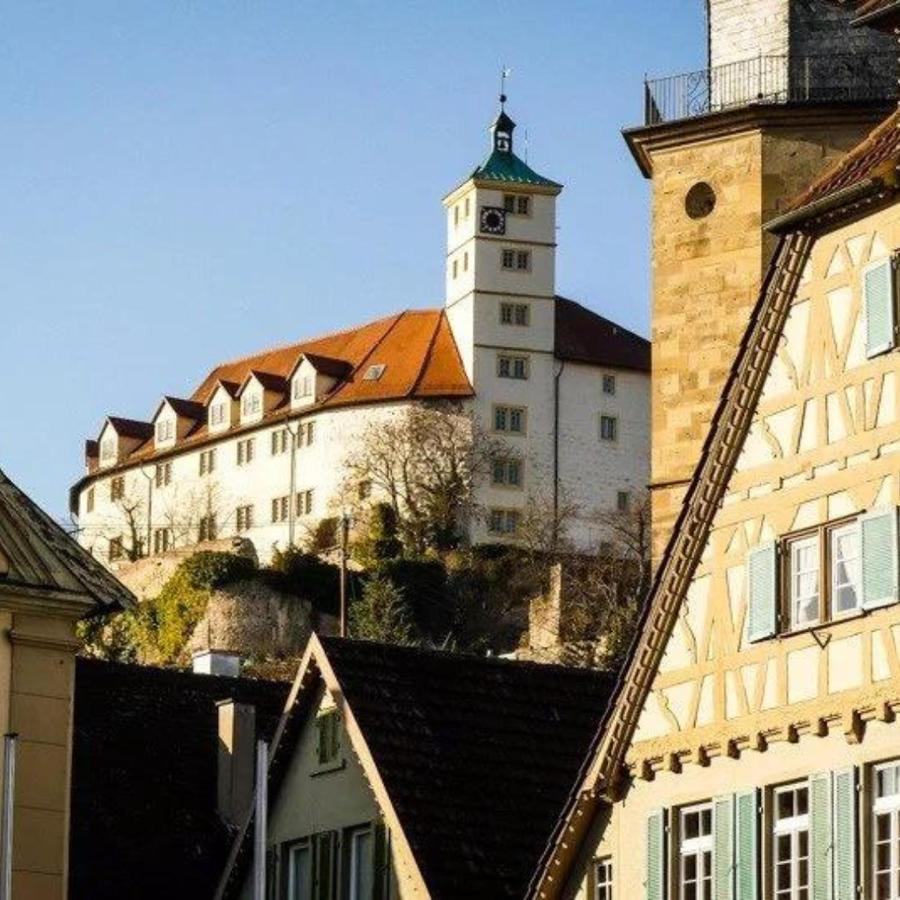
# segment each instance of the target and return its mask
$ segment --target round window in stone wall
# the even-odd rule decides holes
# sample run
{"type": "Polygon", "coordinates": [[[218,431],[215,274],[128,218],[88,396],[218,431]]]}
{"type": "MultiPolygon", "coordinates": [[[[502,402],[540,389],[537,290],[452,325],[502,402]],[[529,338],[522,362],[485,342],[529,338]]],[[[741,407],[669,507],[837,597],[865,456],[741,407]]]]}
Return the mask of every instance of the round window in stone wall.
{"type": "Polygon", "coordinates": [[[705,218],[713,212],[716,204],[716,194],[711,185],[706,182],[699,182],[691,187],[685,198],[685,209],[688,216],[695,220],[705,218]]]}

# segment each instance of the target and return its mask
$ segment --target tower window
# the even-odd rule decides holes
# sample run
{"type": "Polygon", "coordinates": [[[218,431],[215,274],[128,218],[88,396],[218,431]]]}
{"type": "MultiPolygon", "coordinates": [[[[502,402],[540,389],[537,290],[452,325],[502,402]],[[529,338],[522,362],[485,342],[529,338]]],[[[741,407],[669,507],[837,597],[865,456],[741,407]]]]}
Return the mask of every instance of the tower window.
{"type": "Polygon", "coordinates": [[[452,274],[452,279],[456,279],[458,275],[458,261],[454,259],[451,266],[452,274]]]}
{"type": "Polygon", "coordinates": [[[630,495],[628,491],[617,491],[617,511],[624,512],[628,510],[630,503],[630,495]]]}
{"type": "Polygon", "coordinates": [[[531,197],[526,195],[504,194],[504,209],[509,215],[530,216],[531,212],[531,197]]]}
{"type": "Polygon", "coordinates": [[[516,251],[516,270],[529,270],[531,265],[531,256],[530,251],[516,251]]]}
{"type": "Polygon", "coordinates": [[[454,226],[458,226],[459,222],[459,206],[457,203],[454,207],[453,214],[454,222],[454,226]]]}
{"type": "Polygon", "coordinates": [[[603,393],[607,395],[616,395],[616,375],[608,374],[603,375],[602,388],[603,393]]]}
{"type": "Polygon", "coordinates": [[[520,380],[524,380],[528,378],[528,357],[524,356],[515,356],[504,354],[499,354],[497,362],[497,377],[520,380]]]}
{"type": "Polygon", "coordinates": [[[466,197],[464,203],[464,214],[465,218],[468,218],[470,214],[470,198],[466,197]]]}
{"type": "Polygon", "coordinates": [[[505,325],[528,326],[530,323],[530,309],[528,304],[521,304],[502,302],[500,305],[500,322],[505,325]]]}
{"type": "Polygon", "coordinates": [[[463,272],[467,272],[469,268],[469,255],[467,251],[463,255],[463,272]]]}
{"type": "Polygon", "coordinates": [[[502,268],[511,270],[515,268],[515,251],[507,249],[502,250],[502,268]]]}
{"type": "Polygon", "coordinates": [[[514,434],[524,434],[526,429],[526,408],[503,405],[498,405],[494,407],[494,430],[498,432],[502,432],[514,434]]]}

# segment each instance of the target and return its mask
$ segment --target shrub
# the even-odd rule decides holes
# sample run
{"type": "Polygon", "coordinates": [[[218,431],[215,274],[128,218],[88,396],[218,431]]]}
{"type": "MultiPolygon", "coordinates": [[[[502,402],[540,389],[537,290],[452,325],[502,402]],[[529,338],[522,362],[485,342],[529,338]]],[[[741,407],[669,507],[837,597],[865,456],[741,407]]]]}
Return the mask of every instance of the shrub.
{"type": "Polygon", "coordinates": [[[337,614],[339,610],[340,570],[337,566],[323,561],[317,556],[292,547],[282,551],[276,550],[273,556],[271,568],[279,576],[273,586],[285,591],[309,600],[317,611],[337,614]]]}
{"type": "Polygon", "coordinates": [[[453,627],[453,611],[447,595],[447,572],[442,562],[434,559],[415,559],[397,558],[383,561],[375,571],[377,575],[385,578],[401,592],[418,631],[433,641],[442,642],[453,627]]]}
{"type": "Polygon", "coordinates": [[[315,554],[324,553],[334,549],[339,544],[339,531],[340,521],[338,517],[327,517],[318,521],[309,539],[309,552],[315,554]]]}
{"type": "Polygon", "coordinates": [[[415,628],[411,621],[403,590],[394,585],[387,577],[377,575],[368,579],[363,586],[361,598],[355,601],[350,608],[349,623],[350,635],[355,638],[402,645],[413,645],[417,642],[415,628]]]}
{"type": "Polygon", "coordinates": [[[398,535],[399,525],[396,512],[389,503],[379,502],[368,509],[366,516],[366,530],[354,543],[352,552],[354,557],[364,568],[371,569],[375,568],[384,561],[400,556],[403,551],[403,545],[398,535]]]}
{"type": "Polygon", "coordinates": [[[251,577],[257,569],[251,559],[226,552],[200,551],[185,559],[180,566],[192,586],[198,589],[215,589],[229,583],[251,577]]]}

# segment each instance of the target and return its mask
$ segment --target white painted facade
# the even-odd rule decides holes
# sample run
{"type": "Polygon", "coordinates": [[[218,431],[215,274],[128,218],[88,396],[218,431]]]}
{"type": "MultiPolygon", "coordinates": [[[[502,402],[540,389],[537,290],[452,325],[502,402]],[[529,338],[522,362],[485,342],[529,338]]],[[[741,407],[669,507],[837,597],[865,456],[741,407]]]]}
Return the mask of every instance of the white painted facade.
{"type": "MultiPolygon", "coordinates": [[[[649,371],[565,358],[558,352],[555,274],[556,202],[561,186],[535,175],[535,183],[501,183],[481,174],[483,167],[444,199],[447,219],[446,316],[474,396],[458,401],[485,432],[502,441],[519,464],[520,484],[496,484],[494,472],[476,489],[477,518],[468,525],[472,542],[515,540],[514,527],[529,501],[551,513],[554,502],[578,509],[569,534],[582,549],[594,549],[601,538],[593,522],[598,512],[615,509],[623,494],[637,497],[649,482],[649,371]],[[483,209],[503,210],[509,206],[503,235],[485,232],[483,209]],[[497,431],[498,406],[519,417],[520,430],[497,431]],[[601,416],[615,420],[613,438],[601,439],[601,416]],[[504,267],[504,252],[513,254],[512,268],[504,267]]],[[[195,542],[205,534],[201,521],[212,513],[218,538],[239,534],[251,539],[261,559],[268,560],[274,548],[302,542],[321,518],[339,515],[344,504],[344,460],[367,427],[407,409],[415,400],[400,400],[343,407],[319,406],[337,382],[302,359],[288,379],[280,396],[252,373],[238,389],[220,383],[203,410],[208,433],[203,441],[183,440],[193,426],[166,400],[158,408],[151,440],[157,451],[130,465],[126,456],[142,443],[122,435],[107,422],[99,439],[99,463],[72,491],[82,543],[102,559],[115,561],[120,537],[127,553],[130,531],[124,506],[133,508],[140,538],[151,553],[195,542]],[[247,441],[252,441],[252,458],[248,459],[247,441]],[[280,399],[279,415],[270,415],[280,399]],[[287,438],[274,437],[287,428],[287,438]]],[[[640,345],[642,340],[611,325],[612,332],[640,345]]],[[[510,127],[508,154],[513,158],[510,127]]]]}

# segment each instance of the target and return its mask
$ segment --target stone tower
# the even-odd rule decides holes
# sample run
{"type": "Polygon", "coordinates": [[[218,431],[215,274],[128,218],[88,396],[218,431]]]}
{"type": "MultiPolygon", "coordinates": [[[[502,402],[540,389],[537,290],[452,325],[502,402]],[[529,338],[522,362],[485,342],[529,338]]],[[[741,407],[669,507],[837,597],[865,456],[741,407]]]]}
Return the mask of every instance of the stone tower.
{"type": "Polygon", "coordinates": [[[896,92],[896,51],[889,36],[850,27],[851,13],[832,0],[708,0],[708,69],[694,73],[646,82],[644,124],[624,134],[643,175],[652,180],[652,499],[655,554],[661,552],[678,512],[775,243],[763,227],[826,166],[854,145],[887,110],[896,92]]]}

